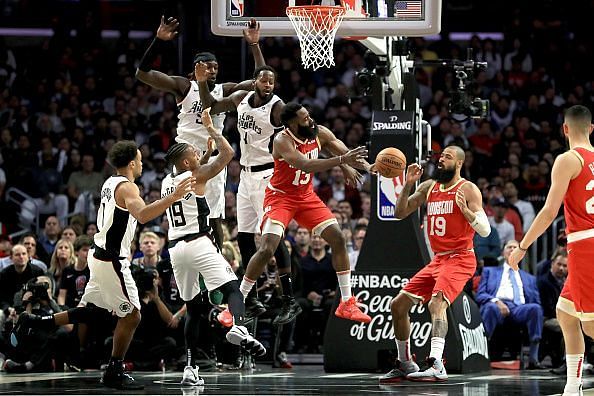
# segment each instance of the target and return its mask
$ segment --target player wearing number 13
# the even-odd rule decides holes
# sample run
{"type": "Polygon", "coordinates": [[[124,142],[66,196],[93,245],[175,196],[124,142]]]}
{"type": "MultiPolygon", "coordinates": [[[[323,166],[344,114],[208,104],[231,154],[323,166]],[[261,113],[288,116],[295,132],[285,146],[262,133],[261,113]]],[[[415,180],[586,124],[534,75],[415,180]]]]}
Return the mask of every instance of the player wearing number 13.
{"type": "Polygon", "coordinates": [[[432,178],[421,183],[413,195],[409,195],[415,184],[421,177],[423,170],[418,164],[411,164],[407,170],[405,185],[397,201],[396,216],[402,219],[414,212],[423,204],[427,203],[427,222],[429,241],[434,254],[433,260],[417,273],[393,300],[391,306],[398,356],[397,366],[391,371],[380,379],[381,383],[397,382],[405,378],[415,381],[447,381],[447,375],[442,358],[448,326],[446,312],[447,307],[459,294],[476,269],[476,259],[473,250],[473,239],[475,231],[484,237],[490,234],[490,226],[482,206],[482,199],[480,191],[473,183],[461,178],[460,171],[464,163],[465,155],[462,148],[455,146],[448,146],[442,152],[435,173],[432,178]],[[411,359],[409,338],[410,332],[410,320],[408,314],[413,304],[428,303],[432,324],[431,348],[426,369],[421,371],[416,363],[411,359]]]}
{"type": "Polygon", "coordinates": [[[594,295],[591,290],[594,283],[594,273],[592,265],[594,242],[594,148],[590,142],[590,135],[594,129],[591,112],[585,106],[577,105],[566,110],[563,132],[569,143],[570,150],[556,158],[552,168],[551,185],[545,204],[518,246],[510,255],[508,262],[512,268],[516,268],[529,247],[549,226],[557,216],[563,202],[566,225],[568,262],[568,276],[557,303],[557,318],[561,327],[565,343],[566,351],[567,381],[563,395],[581,395],[582,379],[582,369],[585,349],[582,331],[590,337],[594,337],[594,295]]]}

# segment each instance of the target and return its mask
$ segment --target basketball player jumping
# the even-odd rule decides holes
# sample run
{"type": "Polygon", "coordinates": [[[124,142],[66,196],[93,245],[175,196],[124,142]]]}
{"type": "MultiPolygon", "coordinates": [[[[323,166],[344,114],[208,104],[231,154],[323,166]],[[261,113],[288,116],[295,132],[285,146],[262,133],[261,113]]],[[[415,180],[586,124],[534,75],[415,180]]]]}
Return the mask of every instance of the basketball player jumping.
{"type": "Polygon", "coordinates": [[[509,265],[516,269],[530,246],[550,225],[557,216],[560,207],[563,202],[566,225],[568,262],[568,276],[557,303],[556,312],[562,330],[566,351],[567,380],[564,390],[563,396],[575,396],[582,395],[582,371],[585,347],[582,330],[590,337],[594,337],[594,297],[592,293],[594,282],[594,271],[592,271],[592,262],[594,246],[594,148],[590,142],[590,135],[594,129],[591,112],[585,106],[577,105],[566,110],[563,132],[569,143],[570,150],[558,156],[553,165],[551,177],[551,186],[545,204],[520,243],[508,259],[509,265]]]}
{"type": "Polygon", "coordinates": [[[312,173],[329,169],[342,164],[348,164],[360,169],[369,170],[369,165],[364,159],[368,154],[363,146],[350,150],[326,128],[318,125],[311,119],[307,110],[298,103],[287,103],[281,112],[281,119],[286,129],[274,137],[272,155],[274,159],[274,172],[266,189],[264,201],[264,216],[262,224],[262,239],[259,249],[250,261],[240,288],[243,294],[247,295],[263,271],[277,248],[287,226],[293,218],[301,225],[311,230],[322,237],[330,244],[332,251],[332,263],[337,274],[341,295],[341,301],[335,313],[338,317],[367,323],[371,321],[370,317],[362,312],[356,304],[355,297],[351,295],[350,268],[345,238],[339,227],[334,215],[313,191],[312,173]],[[318,159],[318,152],[323,149],[327,150],[334,157],[326,159],[318,159]]]}
{"type": "MultiPolygon", "coordinates": [[[[259,228],[263,217],[263,207],[265,190],[274,169],[274,161],[272,155],[272,142],[276,134],[283,129],[280,117],[285,102],[273,93],[276,79],[276,72],[270,66],[262,66],[256,69],[253,80],[254,91],[239,90],[227,97],[215,99],[206,88],[207,80],[207,65],[200,61],[195,68],[196,80],[200,88],[201,101],[206,106],[212,106],[212,113],[217,113],[236,110],[238,114],[238,128],[240,135],[241,159],[240,157],[241,174],[237,197],[238,242],[244,268],[256,251],[254,235],[261,232],[259,228]]],[[[278,245],[275,254],[283,292],[281,312],[272,322],[276,325],[289,323],[301,312],[301,308],[294,298],[292,290],[290,256],[284,243],[278,245]]],[[[254,288],[246,299],[246,305],[252,307],[257,296],[254,288]]],[[[257,315],[266,311],[255,312],[251,310],[257,315]]]]}
{"type": "Polygon", "coordinates": [[[123,370],[123,360],[140,320],[140,304],[136,284],[131,274],[129,258],[131,244],[134,238],[137,222],[145,223],[159,216],[176,201],[191,193],[196,180],[193,176],[178,184],[171,194],[148,205],[142,199],[134,180],[142,175],[142,155],[133,141],[118,141],[108,153],[109,163],[117,169],[117,174],[107,179],[101,190],[101,202],[97,217],[98,232],[94,236],[94,246],[89,252],[90,278],[81,302],[92,305],[78,307],[50,316],[41,317],[24,312],[19,316],[13,335],[13,341],[17,343],[21,334],[26,334],[29,328],[36,327],[50,329],[72,323],[85,323],[91,320],[97,307],[109,310],[119,317],[114,333],[112,355],[101,382],[108,387],[124,390],[143,389],[142,385],[137,382],[123,370]]]}
{"type": "Polygon", "coordinates": [[[473,239],[475,231],[484,237],[489,235],[491,230],[487,217],[482,207],[481,193],[476,185],[460,177],[460,172],[465,160],[465,153],[459,146],[448,146],[443,150],[433,178],[422,182],[411,196],[411,191],[424,172],[418,164],[408,166],[405,185],[398,199],[396,209],[396,217],[402,219],[414,212],[423,204],[427,202],[427,218],[429,242],[434,253],[434,259],[417,273],[392,301],[391,308],[398,355],[396,367],[380,379],[380,383],[395,383],[405,378],[415,381],[447,381],[447,375],[442,358],[448,326],[446,309],[457,297],[476,270],[476,260],[473,248],[473,239]],[[426,369],[421,371],[410,355],[410,323],[409,312],[413,304],[428,303],[432,324],[431,347],[426,369]]]}
{"type": "Polygon", "coordinates": [[[230,312],[233,314],[234,324],[225,337],[230,343],[242,346],[252,353],[260,356],[265,354],[266,350],[261,343],[254,339],[243,325],[245,313],[244,299],[239,289],[239,282],[228,263],[212,240],[212,230],[208,223],[209,208],[204,196],[207,182],[221,172],[233,157],[234,150],[223,136],[220,130],[216,130],[209,113],[210,109],[205,109],[202,114],[202,124],[214,140],[220,153],[212,163],[200,165],[200,153],[190,145],[185,143],[177,143],[170,147],[167,154],[168,161],[175,166],[178,172],[167,175],[163,181],[161,195],[165,197],[172,193],[179,182],[193,176],[197,180],[193,191],[175,202],[167,211],[169,226],[169,250],[174,273],[180,292],[180,296],[186,303],[187,313],[184,331],[187,353],[187,362],[181,384],[186,385],[203,385],[204,381],[198,374],[198,367],[195,363],[200,315],[200,297],[199,274],[203,276],[208,291],[219,290],[228,300],[230,312]]]}
{"type": "MultiPolygon", "coordinates": [[[[174,94],[179,110],[176,142],[190,143],[200,151],[204,162],[208,160],[213,161],[218,152],[214,151],[211,158],[206,154],[210,152],[207,143],[209,134],[201,122],[201,115],[203,108],[208,107],[202,105],[199,94],[199,88],[194,78],[194,66],[199,62],[207,63],[207,89],[215,98],[221,98],[241,89],[252,89],[252,80],[239,83],[216,83],[219,66],[214,54],[207,52],[200,52],[195,55],[191,74],[187,77],[167,75],[152,68],[153,61],[160,55],[164,42],[173,40],[178,33],[179,22],[175,19],[162,17],[156,36],[145,53],[136,72],[136,77],[141,81],[153,87],[174,94]]],[[[224,197],[226,177],[226,170],[207,182],[206,197],[210,210],[210,223],[213,228],[216,241],[221,247],[223,242],[222,221],[225,211],[225,201],[224,197]]],[[[244,37],[252,51],[256,67],[266,64],[259,48],[259,25],[253,19],[244,32],[244,37]]],[[[225,114],[219,114],[212,117],[215,128],[219,130],[223,129],[225,114]]]]}

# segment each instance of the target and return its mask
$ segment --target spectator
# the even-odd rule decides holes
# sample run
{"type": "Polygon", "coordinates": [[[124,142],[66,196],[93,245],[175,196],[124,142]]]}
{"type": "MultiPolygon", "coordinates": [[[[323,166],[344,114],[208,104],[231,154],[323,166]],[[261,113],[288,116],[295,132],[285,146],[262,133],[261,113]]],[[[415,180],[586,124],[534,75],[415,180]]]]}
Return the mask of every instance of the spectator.
{"type": "Polygon", "coordinates": [[[74,242],[78,236],[76,230],[71,226],[68,226],[64,227],[61,233],[60,239],[62,239],[67,241],[71,243],[75,243],[74,242]]]}
{"type": "Polygon", "coordinates": [[[90,154],[83,154],[82,159],[82,170],[73,172],[68,179],[67,188],[69,198],[71,202],[75,203],[74,213],[81,213],[88,217],[90,214],[95,212],[94,206],[91,207],[93,200],[100,198],[101,189],[104,179],[102,174],[94,171],[94,157],[90,154]]]}
{"type": "Polygon", "coordinates": [[[361,228],[356,228],[353,236],[354,246],[354,250],[349,255],[350,266],[351,272],[355,270],[359,254],[365,238],[366,232],[366,228],[360,227],[361,228]]]}
{"type": "Polygon", "coordinates": [[[15,294],[18,291],[31,279],[43,275],[43,271],[39,267],[31,265],[26,247],[22,245],[17,244],[13,246],[11,257],[14,264],[0,271],[0,309],[5,310],[9,307],[13,307],[15,294]]]}
{"type": "MultiPolygon", "coordinates": [[[[50,267],[48,271],[48,275],[52,276],[55,283],[59,286],[61,281],[65,268],[69,266],[74,266],[76,263],[76,257],[74,251],[73,244],[67,240],[61,238],[57,243],[53,254],[50,261],[50,267]]],[[[58,291],[56,287],[56,294],[58,291]]]]}
{"type": "Polygon", "coordinates": [[[497,259],[501,254],[501,243],[497,229],[493,227],[490,234],[486,237],[481,237],[477,232],[475,235],[473,240],[475,253],[477,260],[482,261],[485,257],[489,257],[493,259],[497,259]]]}
{"type": "Polygon", "coordinates": [[[332,167],[330,179],[332,183],[318,186],[317,194],[323,202],[327,202],[330,197],[335,199],[339,202],[346,200],[350,203],[353,212],[352,217],[357,218],[361,216],[361,200],[359,192],[356,187],[346,184],[343,171],[339,166],[337,166],[333,168],[332,167]]]}
{"type": "MultiPolygon", "coordinates": [[[[28,255],[32,265],[36,266],[43,270],[43,272],[47,272],[47,265],[41,261],[36,258],[36,249],[37,243],[33,234],[26,234],[19,239],[19,243],[26,247],[28,255]]],[[[3,257],[0,261],[0,270],[1,270],[13,264],[12,260],[11,255],[6,256],[8,257],[3,257]]]]}
{"type": "Polygon", "coordinates": [[[41,248],[38,253],[40,255],[40,259],[45,263],[49,263],[57,242],[59,238],[61,231],[60,225],[57,217],[51,216],[46,219],[44,230],[40,237],[38,239],[39,244],[41,248]]]}
{"type": "Polygon", "coordinates": [[[89,250],[93,243],[92,239],[85,234],[76,238],[73,245],[76,258],[75,264],[64,268],[59,287],[59,292],[57,301],[60,306],[65,306],[69,308],[73,308],[79,305],[81,298],[84,293],[86,285],[90,278],[90,271],[87,264],[87,258],[89,250]]]}
{"type": "Polygon", "coordinates": [[[94,222],[89,222],[86,227],[85,232],[86,235],[92,238],[98,231],[97,224],[94,222]]]}
{"type": "Polygon", "coordinates": [[[512,251],[518,247],[518,242],[510,239],[505,245],[503,254],[506,261],[503,266],[493,267],[484,267],[476,297],[488,337],[491,338],[499,325],[508,322],[527,326],[530,343],[530,352],[528,369],[537,369],[541,368],[538,355],[543,323],[543,310],[540,304],[540,298],[535,277],[522,270],[515,271],[507,264],[507,260],[512,251]]]}
{"type": "Polygon", "coordinates": [[[508,241],[514,240],[514,228],[512,224],[505,219],[505,214],[508,209],[508,204],[503,200],[494,200],[491,204],[494,214],[493,216],[489,216],[489,222],[492,228],[497,230],[499,237],[501,250],[506,245],[508,241]]]}
{"type": "Polygon", "coordinates": [[[507,201],[517,209],[521,216],[524,234],[528,230],[533,221],[535,217],[535,213],[534,208],[530,202],[525,201],[518,199],[518,191],[514,183],[510,182],[506,182],[503,191],[503,195],[507,201]]]}
{"type": "Polygon", "coordinates": [[[159,236],[155,233],[151,231],[146,231],[141,234],[139,238],[140,251],[142,252],[143,256],[133,259],[131,264],[136,267],[145,268],[156,268],[158,263],[163,259],[159,256],[160,244],[160,240],[159,236]]]}
{"type": "Polygon", "coordinates": [[[540,276],[537,281],[543,312],[544,323],[542,327],[554,334],[551,356],[552,362],[554,367],[559,366],[564,356],[564,351],[563,338],[560,325],[556,317],[556,306],[562,289],[567,277],[567,251],[564,249],[559,249],[554,254],[552,260],[551,268],[549,272],[540,276]]]}
{"type": "Polygon", "coordinates": [[[298,227],[295,237],[295,249],[297,253],[300,257],[305,257],[309,253],[310,245],[310,233],[308,229],[304,227],[298,227]]]}

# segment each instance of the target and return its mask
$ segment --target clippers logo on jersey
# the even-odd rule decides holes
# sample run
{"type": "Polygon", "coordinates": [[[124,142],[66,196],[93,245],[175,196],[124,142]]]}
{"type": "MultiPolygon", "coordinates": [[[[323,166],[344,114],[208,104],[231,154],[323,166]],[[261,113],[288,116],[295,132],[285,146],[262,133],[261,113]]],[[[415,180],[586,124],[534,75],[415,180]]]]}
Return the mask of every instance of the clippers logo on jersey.
{"type": "Polygon", "coordinates": [[[104,188],[101,193],[101,199],[105,198],[108,201],[110,201],[112,196],[112,192],[110,188],[104,188]]]}
{"type": "Polygon", "coordinates": [[[394,178],[388,178],[378,175],[378,180],[377,187],[378,185],[377,195],[378,199],[377,208],[377,215],[380,220],[387,221],[396,221],[400,220],[395,217],[395,211],[397,200],[404,186],[405,174],[403,171],[403,174],[394,178]]]}
{"type": "Polygon", "coordinates": [[[254,118],[251,114],[246,113],[242,113],[238,119],[237,124],[239,128],[251,130],[258,134],[262,134],[262,128],[258,126],[254,118]]]}

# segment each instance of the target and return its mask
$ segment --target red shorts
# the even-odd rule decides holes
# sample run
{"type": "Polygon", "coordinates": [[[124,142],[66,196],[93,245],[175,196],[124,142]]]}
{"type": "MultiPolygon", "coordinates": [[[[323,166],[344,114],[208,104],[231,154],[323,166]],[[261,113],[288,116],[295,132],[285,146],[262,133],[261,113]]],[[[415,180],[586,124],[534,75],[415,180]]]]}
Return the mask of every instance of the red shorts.
{"type": "Polygon", "coordinates": [[[402,290],[404,293],[421,300],[425,303],[429,301],[431,297],[441,291],[450,305],[456,299],[468,281],[474,274],[476,270],[476,258],[474,252],[469,250],[461,250],[449,254],[441,255],[435,255],[432,261],[411,278],[409,282],[402,290]]]}
{"type": "Polygon", "coordinates": [[[594,247],[594,238],[590,238],[568,243],[567,247],[568,256],[568,275],[560,295],[558,306],[560,309],[581,319],[590,320],[594,319],[594,295],[591,290],[594,284],[594,271],[592,271],[592,262],[594,247]]]}
{"type": "Polygon", "coordinates": [[[268,219],[278,224],[282,224],[285,230],[292,219],[294,219],[302,226],[315,232],[318,227],[336,222],[336,218],[328,208],[314,192],[305,195],[295,196],[271,190],[267,188],[264,201],[264,214],[261,229],[268,219]]]}

